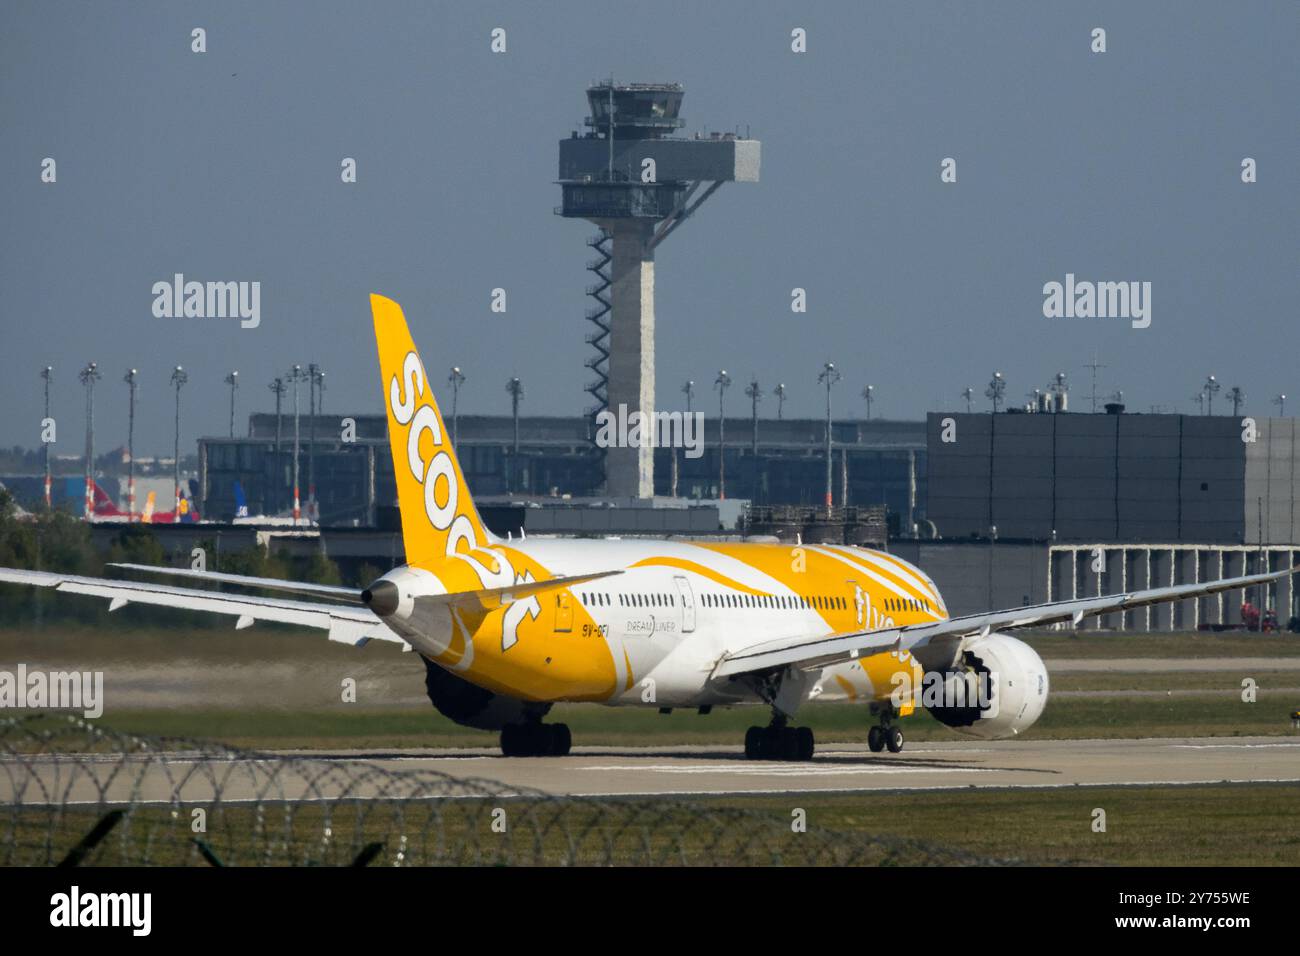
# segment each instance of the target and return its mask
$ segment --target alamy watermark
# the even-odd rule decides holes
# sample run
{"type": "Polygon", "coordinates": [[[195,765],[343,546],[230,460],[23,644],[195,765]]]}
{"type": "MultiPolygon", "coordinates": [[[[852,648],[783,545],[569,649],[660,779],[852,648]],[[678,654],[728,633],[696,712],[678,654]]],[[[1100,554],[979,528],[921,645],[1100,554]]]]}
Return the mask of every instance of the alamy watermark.
{"type": "Polygon", "coordinates": [[[596,415],[597,432],[595,440],[598,447],[658,447],[685,448],[686,458],[697,459],[703,455],[704,413],[658,412],[644,413],[639,410],[628,413],[627,404],[619,404],[617,411],[603,410],[596,415]]]}
{"type": "Polygon", "coordinates": [[[86,719],[96,719],[103,714],[103,672],[51,671],[28,670],[27,664],[19,664],[16,671],[0,670],[0,709],[40,709],[81,710],[86,719]]]}
{"type": "Polygon", "coordinates": [[[260,324],[260,281],[186,281],[183,273],[176,273],[171,282],[163,280],[153,283],[153,315],[158,318],[239,318],[241,328],[257,328],[260,324]]]}
{"type": "Polygon", "coordinates": [[[1076,280],[1073,273],[1066,273],[1065,282],[1049,281],[1043,287],[1043,315],[1048,318],[1129,318],[1133,328],[1147,328],[1151,323],[1151,281],[1096,282],[1076,280]]]}
{"type": "Polygon", "coordinates": [[[923,675],[918,695],[911,675],[908,671],[898,671],[891,676],[893,688],[889,697],[897,710],[907,703],[918,703],[927,709],[944,708],[978,708],[984,718],[992,718],[998,715],[998,698],[994,690],[998,683],[998,674],[988,671],[928,672],[923,675]]]}

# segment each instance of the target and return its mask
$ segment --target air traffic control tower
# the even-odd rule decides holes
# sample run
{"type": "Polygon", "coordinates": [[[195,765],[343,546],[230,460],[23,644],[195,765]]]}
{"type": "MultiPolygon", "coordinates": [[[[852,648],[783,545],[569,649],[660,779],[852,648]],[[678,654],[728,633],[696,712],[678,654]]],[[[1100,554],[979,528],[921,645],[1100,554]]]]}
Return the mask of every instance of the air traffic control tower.
{"type": "MultiPolygon", "coordinates": [[[[599,280],[586,291],[597,303],[585,316],[597,329],[586,337],[597,353],[585,363],[597,376],[585,387],[596,401],[587,411],[593,419],[601,410],[655,412],[655,369],[654,250],[726,181],[755,182],[759,180],[760,142],[730,133],[674,137],[685,122],[679,117],[683,88],[678,84],[616,84],[611,80],[587,88],[591,114],[585,120],[586,130],[560,142],[558,165],[563,204],[555,210],[564,217],[589,219],[601,230],[587,242],[599,255],[586,266],[599,280]]],[[[647,441],[641,447],[604,449],[605,493],[611,497],[649,498],[654,495],[653,448],[647,441]]]]}

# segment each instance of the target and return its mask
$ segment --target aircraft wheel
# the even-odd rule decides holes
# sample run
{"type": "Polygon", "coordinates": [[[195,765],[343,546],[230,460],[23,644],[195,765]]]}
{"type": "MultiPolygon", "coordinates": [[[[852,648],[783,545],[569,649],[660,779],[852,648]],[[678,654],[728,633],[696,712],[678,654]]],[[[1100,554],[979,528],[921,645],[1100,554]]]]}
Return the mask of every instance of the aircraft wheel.
{"type": "Polygon", "coordinates": [[[570,752],[572,740],[570,730],[566,724],[555,724],[549,726],[549,756],[567,756],[570,752]]]}
{"type": "Polygon", "coordinates": [[[763,755],[764,727],[752,726],[746,731],[744,747],[745,757],[751,760],[761,759],[763,755]]]}
{"type": "Polygon", "coordinates": [[[503,727],[500,733],[500,746],[503,756],[510,757],[522,756],[523,752],[521,736],[525,728],[519,725],[509,724],[503,727]]]}
{"type": "Polygon", "coordinates": [[[874,753],[879,753],[885,748],[884,729],[878,725],[870,727],[868,735],[868,746],[870,751],[874,753]]]}
{"type": "Polygon", "coordinates": [[[898,753],[902,751],[904,743],[904,739],[903,734],[900,728],[894,726],[888,728],[885,732],[885,741],[888,748],[891,753],[898,753]]]}
{"type": "Polygon", "coordinates": [[[794,735],[798,761],[811,761],[815,750],[815,739],[812,729],[807,727],[800,727],[795,730],[794,735]]]}

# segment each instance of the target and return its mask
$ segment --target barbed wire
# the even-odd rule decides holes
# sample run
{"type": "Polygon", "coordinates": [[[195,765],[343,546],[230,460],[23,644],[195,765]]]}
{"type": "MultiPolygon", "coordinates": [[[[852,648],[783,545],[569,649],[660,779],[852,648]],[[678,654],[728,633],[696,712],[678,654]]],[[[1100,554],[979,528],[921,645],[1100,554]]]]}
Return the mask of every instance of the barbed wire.
{"type": "Polygon", "coordinates": [[[213,742],[126,734],[75,716],[37,714],[0,720],[0,865],[230,866],[467,865],[983,865],[1012,863],[908,838],[827,830],[811,822],[799,833],[790,816],[743,807],[707,806],[681,799],[563,797],[473,777],[458,777],[427,769],[393,770],[366,759],[289,756],[241,750],[213,742]]]}

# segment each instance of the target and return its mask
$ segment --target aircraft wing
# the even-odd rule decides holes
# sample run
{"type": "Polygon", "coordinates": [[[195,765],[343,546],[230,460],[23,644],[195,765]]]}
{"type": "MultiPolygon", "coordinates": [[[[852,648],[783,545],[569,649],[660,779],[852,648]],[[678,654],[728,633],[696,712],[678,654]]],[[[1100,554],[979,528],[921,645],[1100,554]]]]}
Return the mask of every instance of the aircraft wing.
{"type": "Polygon", "coordinates": [[[716,664],[712,677],[723,678],[793,667],[804,670],[813,670],[885,652],[912,652],[927,669],[941,669],[955,663],[965,640],[1004,629],[1071,621],[1077,624],[1086,617],[1220,593],[1281,579],[1300,571],[1300,565],[1285,570],[1206,582],[1062,601],[892,628],[815,637],[801,637],[764,642],[726,655],[716,664]]]}
{"type": "Polygon", "coordinates": [[[237,630],[259,621],[291,624],[326,630],[330,639],[359,646],[374,638],[406,643],[368,608],[235,594],[211,590],[183,588],[157,584],[77,576],[53,572],[28,571],[0,568],[0,582],[53,588],[61,592],[102,597],[110,600],[110,610],[116,610],[129,603],[145,604],[202,611],[235,617],[237,630]]]}

